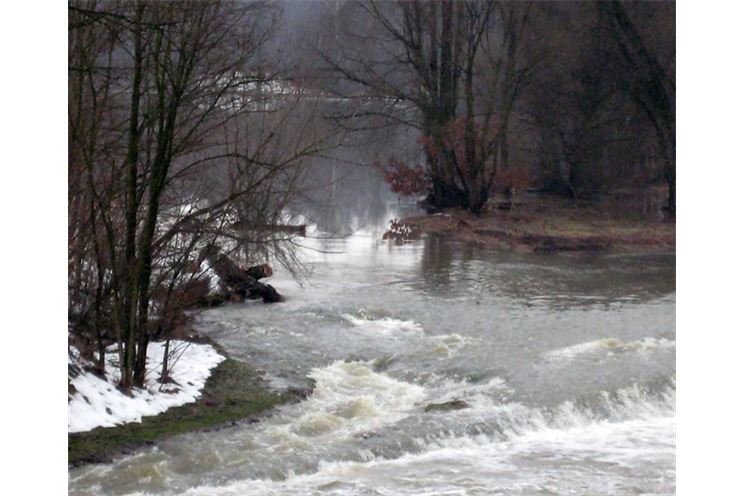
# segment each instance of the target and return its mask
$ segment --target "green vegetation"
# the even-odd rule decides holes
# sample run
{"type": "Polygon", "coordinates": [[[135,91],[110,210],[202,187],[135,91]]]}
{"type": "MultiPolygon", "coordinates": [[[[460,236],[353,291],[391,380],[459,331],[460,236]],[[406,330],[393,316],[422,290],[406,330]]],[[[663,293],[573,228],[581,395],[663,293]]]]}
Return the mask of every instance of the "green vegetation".
{"type": "Polygon", "coordinates": [[[279,394],[268,391],[259,374],[247,364],[228,358],[217,367],[206,383],[202,396],[195,402],[179,407],[172,408],[156,416],[144,417],[141,423],[131,423],[114,427],[98,428],[88,432],[68,434],[68,463],[73,466],[89,463],[109,462],[115,455],[125,453],[167,437],[194,431],[223,427],[237,421],[247,419],[297,397],[289,393],[279,394]]]}

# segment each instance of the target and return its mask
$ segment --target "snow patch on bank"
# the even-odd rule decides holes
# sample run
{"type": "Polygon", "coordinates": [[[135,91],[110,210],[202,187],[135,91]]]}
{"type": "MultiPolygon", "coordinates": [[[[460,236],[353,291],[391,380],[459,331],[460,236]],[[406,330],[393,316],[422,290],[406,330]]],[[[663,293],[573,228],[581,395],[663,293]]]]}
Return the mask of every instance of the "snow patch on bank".
{"type": "Polygon", "coordinates": [[[131,398],[116,388],[119,380],[118,357],[115,346],[106,352],[107,373],[105,380],[85,370],[87,364],[74,349],[68,355],[68,363],[73,369],[82,371],[75,377],[69,379],[76,391],[68,399],[68,432],[83,432],[100,426],[109,427],[130,422],[141,422],[143,416],[154,415],[164,412],[169,408],[193,402],[199,397],[211,370],[226,358],[209,345],[173,340],[170,344],[170,377],[176,382],[163,385],[158,382],[162,366],[164,343],[154,342],[149,344],[145,390],[133,390],[131,398]]]}

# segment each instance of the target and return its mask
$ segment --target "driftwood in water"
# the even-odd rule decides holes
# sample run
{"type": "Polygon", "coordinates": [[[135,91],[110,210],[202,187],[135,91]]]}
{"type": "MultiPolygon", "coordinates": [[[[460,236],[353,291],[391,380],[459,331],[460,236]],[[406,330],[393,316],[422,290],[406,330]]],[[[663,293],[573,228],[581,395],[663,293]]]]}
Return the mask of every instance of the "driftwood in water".
{"type": "Polygon", "coordinates": [[[392,240],[398,243],[419,239],[421,234],[418,227],[414,225],[409,225],[397,219],[391,219],[389,227],[383,235],[383,240],[392,240]]]}
{"type": "MultiPolygon", "coordinates": [[[[260,298],[267,303],[284,301],[282,297],[271,285],[262,283],[247,273],[252,269],[258,270],[255,266],[247,270],[243,270],[227,256],[221,253],[217,247],[210,247],[204,251],[202,255],[219,278],[224,286],[229,290],[232,296],[240,298],[256,299],[260,298]]],[[[271,275],[271,269],[267,267],[269,275],[271,275]]],[[[262,267],[262,271],[267,277],[266,272],[262,267]]]]}

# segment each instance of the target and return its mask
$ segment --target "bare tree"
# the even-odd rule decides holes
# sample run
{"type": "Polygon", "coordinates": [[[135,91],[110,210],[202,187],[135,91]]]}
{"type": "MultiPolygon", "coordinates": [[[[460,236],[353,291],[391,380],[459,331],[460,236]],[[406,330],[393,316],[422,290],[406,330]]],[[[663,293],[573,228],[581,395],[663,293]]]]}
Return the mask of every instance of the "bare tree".
{"type": "Polygon", "coordinates": [[[393,103],[395,108],[383,113],[392,120],[412,126],[420,131],[431,184],[429,202],[437,208],[458,206],[479,213],[487,200],[494,183],[495,161],[491,160],[498,148],[506,159],[507,142],[506,137],[510,118],[520,86],[528,71],[520,61],[519,49],[531,5],[473,0],[456,2],[446,0],[441,2],[420,1],[389,3],[362,2],[356,6],[373,24],[364,35],[368,39],[354,49],[338,47],[334,54],[326,53],[325,60],[343,77],[357,85],[351,91],[362,89],[369,95],[393,103]]]}
{"type": "MultiPolygon", "coordinates": [[[[641,192],[640,204],[650,188],[661,180],[674,178],[674,170],[667,161],[657,132],[654,124],[631,90],[646,75],[625,60],[604,10],[611,7],[608,2],[545,2],[535,5],[531,31],[535,36],[530,42],[531,50],[537,50],[540,61],[523,92],[522,108],[532,140],[528,145],[532,159],[536,164],[538,183],[548,190],[582,199],[596,198],[628,188],[641,192]]],[[[674,67],[674,19],[668,2],[635,2],[626,4],[633,19],[644,20],[638,27],[641,37],[646,40],[668,72],[674,67]]]]}
{"type": "MultiPolygon", "coordinates": [[[[188,2],[73,2],[70,6],[70,223],[71,303],[82,321],[92,321],[100,337],[106,327],[119,347],[122,388],[144,385],[148,342],[155,337],[162,337],[179,306],[180,286],[195,275],[199,251],[206,245],[230,239],[228,226],[248,216],[265,224],[280,223],[289,201],[299,189],[306,158],[329,146],[331,136],[318,126],[309,125],[316,115],[313,103],[300,92],[281,87],[281,79],[263,57],[261,50],[276,28],[279,13],[271,4],[212,1],[188,2]],[[303,127],[317,128],[318,132],[300,132],[303,127]]],[[[261,236],[255,240],[290,264],[293,260],[286,239],[261,236]]],[[[99,339],[99,358],[103,356],[103,339],[99,339]]]]}
{"type": "Polygon", "coordinates": [[[661,59],[655,52],[655,48],[674,45],[670,40],[659,39],[660,32],[671,34],[674,40],[674,2],[663,2],[654,6],[660,9],[662,15],[657,16],[654,31],[658,37],[646,36],[633,21],[625,4],[617,0],[598,3],[602,21],[615,43],[615,48],[613,60],[616,70],[616,80],[645,114],[654,127],[665,166],[665,176],[668,186],[668,210],[671,216],[675,216],[676,183],[675,164],[675,93],[674,54],[668,54],[668,60],[661,59]],[[653,46],[654,41],[658,41],[658,47],[653,46]]]}

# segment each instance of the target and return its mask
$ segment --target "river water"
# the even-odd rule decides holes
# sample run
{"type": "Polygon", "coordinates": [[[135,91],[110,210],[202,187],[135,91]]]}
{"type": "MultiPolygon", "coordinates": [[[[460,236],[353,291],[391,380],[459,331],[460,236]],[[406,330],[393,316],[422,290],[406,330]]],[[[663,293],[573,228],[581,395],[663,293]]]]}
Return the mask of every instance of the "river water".
{"type": "Polygon", "coordinates": [[[345,239],[309,240],[304,254],[313,271],[304,283],[276,276],[271,281],[288,300],[278,305],[234,304],[201,314],[199,327],[227,348],[230,355],[264,369],[274,388],[315,386],[313,395],[303,402],[282,407],[258,424],[238,425],[221,431],[177,436],[112,463],[70,470],[69,494],[306,495],[590,495],[673,494],[675,490],[675,255],[623,255],[579,256],[506,254],[433,238],[399,246],[380,240],[381,230],[363,230],[345,239]],[[462,399],[469,406],[455,411],[424,411],[427,405],[462,399]]]}

